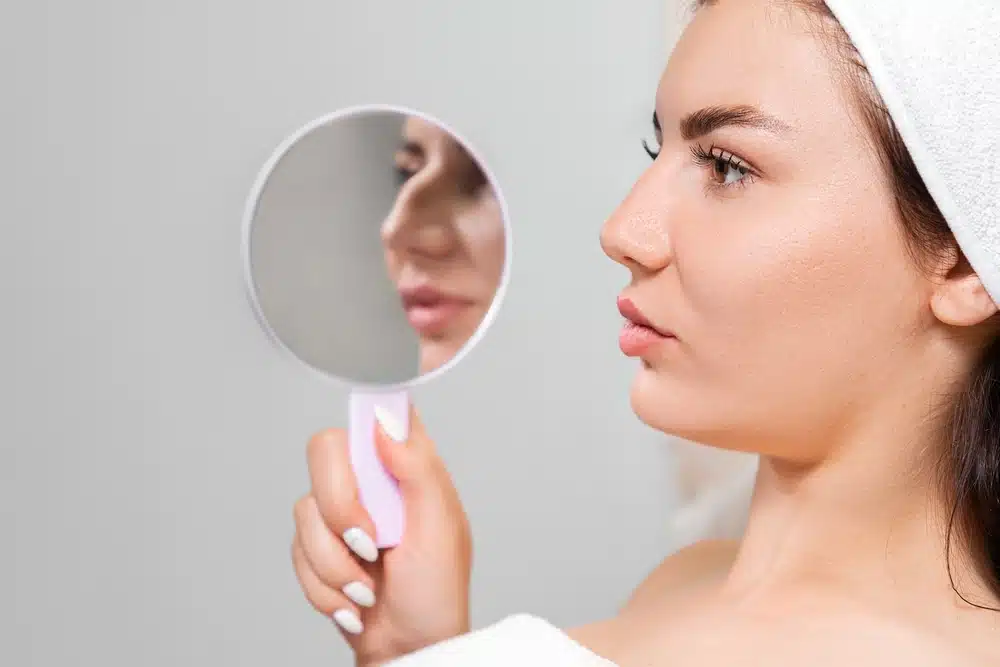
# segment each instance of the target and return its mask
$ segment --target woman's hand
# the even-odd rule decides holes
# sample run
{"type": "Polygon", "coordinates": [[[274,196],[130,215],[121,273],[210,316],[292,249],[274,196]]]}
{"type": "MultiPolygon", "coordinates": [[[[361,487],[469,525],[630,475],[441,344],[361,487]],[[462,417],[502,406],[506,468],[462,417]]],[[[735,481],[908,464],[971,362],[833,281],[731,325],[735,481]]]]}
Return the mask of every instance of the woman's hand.
{"type": "Polygon", "coordinates": [[[409,440],[395,443],[389,435],[400,432],[389,416],[380,416],[382,426],[376,429],[376,445],[384,465],[398,481],[405,509],[405,526],[401,544],[380,554],[373,544],[373,523],[358,499],[355,477],[350,467],[346,432],[336,429],[323,432],[312,438],[307,449],[312,491],[295,504],[296,531],[292,551],[295,570],[306,597],[319,612],[334,619],[354,651],[357,665],[376,666],[402,655],[468,631],[469,583],[471,568],[471,540],[467,519],[453,484],[415,412],[411,408],[409,440]]]}

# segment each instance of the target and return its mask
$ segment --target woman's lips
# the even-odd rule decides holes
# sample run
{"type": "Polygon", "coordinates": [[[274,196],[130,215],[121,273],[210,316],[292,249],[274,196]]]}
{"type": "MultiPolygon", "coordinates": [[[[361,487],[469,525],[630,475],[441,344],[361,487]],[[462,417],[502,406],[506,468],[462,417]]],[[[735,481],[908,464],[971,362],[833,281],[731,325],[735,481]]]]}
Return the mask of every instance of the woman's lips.
{"type": "Polygon", "coordinates": [[[618,310],[626,320],[625,324],[619,335],[619,345],[622,352],[627,356],[633,357],[640,356],[651,348],[665,341],[675,339],[672,333],[655,328],[632,301],[624,297],[618,297],[618,310]]]}
{"type": "Polygon", "coordinates": [[[469,300],[449,295],[429,286],[399,287],[402,304],[410,325],[421,334],[428,335],[442,332],[467,308],[472,304],[469,300]]]}

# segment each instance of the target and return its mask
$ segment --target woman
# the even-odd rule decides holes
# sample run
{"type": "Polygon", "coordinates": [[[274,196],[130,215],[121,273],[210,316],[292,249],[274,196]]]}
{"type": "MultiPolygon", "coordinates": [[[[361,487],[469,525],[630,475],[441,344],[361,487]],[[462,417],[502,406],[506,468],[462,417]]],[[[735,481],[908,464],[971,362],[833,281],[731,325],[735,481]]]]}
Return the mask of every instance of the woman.
{"type": "Polygon", "coordinates": [[[403,126],[402,143],[394,158],[400,179],[400,191],[381,229],[386,263],[390,278],[396,285],[409,322],[419,337],[419,369],[421,374],[434,370],[453,358],[476,331],[491,305],[500,282],[504,264],[505,230],[499,201],[484,172],[467,150],[444,129],[419,117],[408,117],[403,126]]]}
{"type": "MultiPolygon", "coordinates": [[[[627,321],[619,346],[641,362],[631,389],[632,408],[650,426],[692,441],[762,455],[747,529],[740,543],[698,543],[668,558],[645,580],[616,617],[563,633],[534,618],[516,617],[467,635],[469,538],[462,510],[431,441],[416,418],[406,447],[391,444],[397,427],[385,419],[379,437],[382,455],[402,486],[410,524],[402,545],[365,564],[376,553],[358,536],[371,527],[352,494],[341,432],[321,433],[309,445],[312,492],[296,505],[295,567],[306,595],[317,609],[338,621],[361,664],[439,665],[495,664],[479,658],[502,655],[506,663],[638,665],[996,665],[1000,663],[1000,333],[995,300],[1000,284],[990,272],[993,297],[967,257],[986,268],[1000,254],[963,231],[961,246],[949,230],[963,219],[946,197],[947,220],[925,185],[894,124],[914,118],[882,111],[888,77],[877,88],[831,8],[848,17],[885,11],[885,1],[718,0],[702,4],[677,46],[658,86],[654,161],[601,232],[603,249],[632,274],[618,304],[627,321]]],[[[873,26],[886,33],[865,45],[896,43],[896,66],[930,48],[920,38],[948,29],[929,20],[928,3],[908,2],[894,17],[919,33],[894,43],[893,21],[873,26]]],[[[949,136],[957,146],[937,168],[968,182],[996,181],[990,165],[965,164],[951,155],[999,149],[995,114],[978,136],[949,136]]],[[[990,0],[955,0],[954,11],[991,13],[990,0]]],[[[951,34],[974,41],[981,24],[961,21],[951,34]]],[[[955,120],[953,107],[936,117],[940,133],[955,120]]],[[[996,112],[1000,90],[989,89],[981,99],[996,112]]],[[[998,16],[990,13],[984,39],[995,39],[998,16]]],[[[974,60],[960,51],[945,54],[959,62],[974,60]]]]}

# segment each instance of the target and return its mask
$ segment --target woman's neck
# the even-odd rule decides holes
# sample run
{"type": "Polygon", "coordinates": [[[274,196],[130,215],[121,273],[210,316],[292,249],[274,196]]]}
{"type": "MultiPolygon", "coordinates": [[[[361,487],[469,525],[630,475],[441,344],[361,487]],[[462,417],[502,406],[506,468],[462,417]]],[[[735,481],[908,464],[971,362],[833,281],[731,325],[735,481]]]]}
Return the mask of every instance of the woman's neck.
{"type": "Polygon", "coordinates": [[[918,452],[913,452],[914,462],[890,461],[890,449],[873,440],[846,451],[836,460],[809,466],[794,466],[772,459],[761,459],[747,530],[723,590],[748,603],[763,594],[770,598],[775,592],[797,593],[823,591],[877,605],[924,605],[935,600],[952,602],[956,597],[950,578],[969,600],[994,605],[963,551],[959,536],[953,534],[949,553],[947,535],[951,509],[938,490],[933,466],[918,463],[918,452]]]}
{"type": "Polygon", "coordinates": [[[827,586],[827,590],[869,601],[924,604],[932,600],[961,601],[954,589],[977,604],[998,606],[973,563],[960,533],[948,535],[954,507],[942,480],[941,433],[943,389],[968,373],[968,361],[949,347],[942,352],[938,347],[909,352],[905,361],[871,375],[879,381],[859,384],[854,407],[842,414],[838,426],[813,431],[825,445],[802,450],[826,452],[819,461],[796,465],[777,458],[761,458],[747,528],[725,590],[744,599],[763,592],[827,586]]]}

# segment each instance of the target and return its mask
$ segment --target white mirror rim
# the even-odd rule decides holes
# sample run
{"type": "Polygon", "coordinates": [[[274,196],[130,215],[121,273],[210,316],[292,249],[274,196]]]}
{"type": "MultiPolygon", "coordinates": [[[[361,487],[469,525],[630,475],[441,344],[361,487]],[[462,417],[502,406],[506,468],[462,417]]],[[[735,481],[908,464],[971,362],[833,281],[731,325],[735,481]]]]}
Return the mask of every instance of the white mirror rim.
{"type": "Polygon", "coordinates": [[[500,186],[487,162],[466,139],[447,124],[429,114],[402,106],[389,104],[369,104],[347,107],[314,119],[287,137],[272,154],[258,174],[246,203],[243,216],[241,251],[245,286],[251,307],[259,324],[270,339],[284,355],[325,379],[333,379],[349,384],[352,388],[376,391],[397,391],[412,388],[433,379],[454,366],[476,345],[493,322],[503,301],[510,275],[512,258],[512,237],[508,208],[500,186]],[[270,324],[259,301],[251,259],[251,236],[259,201],[273,172],[289,150],[316,129],[344,119],[375,113],[392,113],[419,118],[443,129],[464,147],[481,168],[499,203],[504,233],[504,261],[500,281],[489,308],[474,333],[451,359],[433,370],[405,381],[389,384],[372,384],[335,376],[308,363],[288,347],[270,324]]]}

